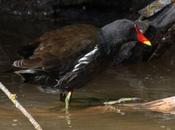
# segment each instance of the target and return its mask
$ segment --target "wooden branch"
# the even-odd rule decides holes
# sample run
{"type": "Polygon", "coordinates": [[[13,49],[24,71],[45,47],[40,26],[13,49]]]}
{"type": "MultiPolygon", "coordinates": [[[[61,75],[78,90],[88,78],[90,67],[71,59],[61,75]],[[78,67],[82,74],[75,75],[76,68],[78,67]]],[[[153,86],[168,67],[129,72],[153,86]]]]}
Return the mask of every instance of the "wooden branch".
{"type": "Polygon", "coordinates": [[[105,102],[104,104],[109,106],[105,107],[110,110],[108,111],[111,111],[122,110],[119,112],[124,111],[137,111],[142,110],[149,111],[158,112],[162,113],[175,114],[175,96],[171,96],[173,97],[169,97],[165,98],[152,101],[148,102],[138,103],[122,103],[121,105],[121,102],[130,101],[134,101],[135,99],[137,100],[138,98],[122,98],[118,100],[114,101],[105,102]],[[112,105],[117,105],[115,106],[110,106],[112,105]],[[124,107],[126,108],[123,108],[124,107]]]}
{"type": "Polygon", "coordinates": [[[33,118],[31,114],[29,114],[25,108],[18,102],[16,98],[16,94],[12,94],[0,81],[0,88],[8,97],[15,105],[17,109],[18,108],[24,115],[25,116],[26,116],[31,123],[35,128],[37,130],[43,130],[37,121],[33,118]]]}

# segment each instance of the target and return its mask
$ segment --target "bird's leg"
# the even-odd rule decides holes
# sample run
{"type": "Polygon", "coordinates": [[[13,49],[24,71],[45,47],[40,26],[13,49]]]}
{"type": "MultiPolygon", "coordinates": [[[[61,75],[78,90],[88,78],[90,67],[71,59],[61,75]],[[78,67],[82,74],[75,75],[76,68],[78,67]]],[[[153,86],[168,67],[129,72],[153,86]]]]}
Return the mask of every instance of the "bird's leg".
{"type": "Polygon", "coordinates": [[[65,99],[65,110],[68,111],[71,98],[72,94],[73,91],[68,91],[68,92],[65,99]]]}
{"type": "Polygon", "coordinates": [[[65,110],[68,111],[71,98],[73,91],[67,91],[69,92],[64,92],[60,93],[60,101],[65,102],[65,110]]]}

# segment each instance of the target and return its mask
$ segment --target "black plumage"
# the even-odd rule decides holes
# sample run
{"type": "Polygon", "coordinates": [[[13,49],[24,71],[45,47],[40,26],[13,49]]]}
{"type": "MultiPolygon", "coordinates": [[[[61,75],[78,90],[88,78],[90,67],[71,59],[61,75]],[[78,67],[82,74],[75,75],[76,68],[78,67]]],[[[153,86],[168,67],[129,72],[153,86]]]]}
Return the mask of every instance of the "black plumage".
{"type": "MultiPolygon", "coordinates": [[[[49,75],[54,81],[56,80],[59,82],[53,87],[64,90],[69,90],[80,86],[80,82],[84,83],[88,77],[102,66],[102,62],[106,61],[113,58],[115,54],[122,45],[127,42],[133,41],[137,41],[137,33],[136,28],[134,22],[126,19],[120,19],[122,20],[117,20],[101,28],[97,28],[91,25],[82,24],[76,25],[69,25],[57,30],[52,31],[48,32],[43,35],[32,44],[29,46],[29,50],[33,48],[33,54],[20,60],[15,61],[13,64],[15,67],[22,68],[32,69],[36,71],[19,71],[22,75],[26,76],[26,72],[34,76],[35,83],[43,84],[43,80],[45,81],[49,81],[48,79],[49,75]],[[38,69],[43,71],[42,74],[38,69]],[[39,71],[39,75],[35,74],[39,71]]],[[[132,46],[128,46],[129,49],[132,46]]]]}

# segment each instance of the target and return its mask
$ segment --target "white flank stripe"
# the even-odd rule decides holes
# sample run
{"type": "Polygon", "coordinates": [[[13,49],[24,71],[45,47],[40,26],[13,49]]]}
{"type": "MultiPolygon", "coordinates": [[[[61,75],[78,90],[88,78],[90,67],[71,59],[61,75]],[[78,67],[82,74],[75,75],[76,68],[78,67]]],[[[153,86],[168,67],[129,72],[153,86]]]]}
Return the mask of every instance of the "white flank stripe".
{"type": "Polygon", "coordinates": [[[81,67],[81,65],[85,65],[90,63],[91,62],[93,58],[92,58],[97,51],[98,51],[98,47],[96,45],[93,50],[88,53],[78,60],[78,64],[75,65],[72,71],[73,72],[78,71],[81,67]]]}

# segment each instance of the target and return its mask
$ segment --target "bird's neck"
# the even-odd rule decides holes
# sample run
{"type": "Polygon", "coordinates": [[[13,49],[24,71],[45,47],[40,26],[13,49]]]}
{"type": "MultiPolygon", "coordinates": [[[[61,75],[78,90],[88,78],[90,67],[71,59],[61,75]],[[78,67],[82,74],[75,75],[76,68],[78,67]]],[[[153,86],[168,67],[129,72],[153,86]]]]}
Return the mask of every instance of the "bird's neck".
{"type": "Polygon", "coordinates": [[[112,29],[109,27],[104,27],[106,28],[102,28],[101,33],[101,34],[103,38],[102,37],[102,42],[100,43],[104,43],[101,45],[103,45],[107,53],[110,54],[112,51],[117,49],[118,48],[124,43],[128,41],[128,35],[127,37],[125,31],[124,33],[122,32],[126,30],[118,30],[112,29]]]}

